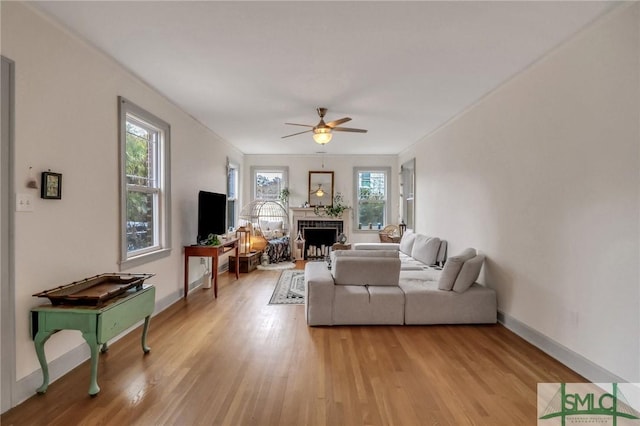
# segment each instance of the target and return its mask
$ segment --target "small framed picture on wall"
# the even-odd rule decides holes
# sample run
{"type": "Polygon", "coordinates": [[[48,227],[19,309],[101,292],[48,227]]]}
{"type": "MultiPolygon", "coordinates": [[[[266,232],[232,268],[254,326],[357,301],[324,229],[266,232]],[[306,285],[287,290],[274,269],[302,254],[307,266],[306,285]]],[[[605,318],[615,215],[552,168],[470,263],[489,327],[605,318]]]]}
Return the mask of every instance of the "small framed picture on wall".
{"type": "Polygon", "coordinates": [[[49,172],[42,172],[41,187],[41,198],[46,199],[61,199],[62,178],[62,174],[48,171],[49,172]]]}

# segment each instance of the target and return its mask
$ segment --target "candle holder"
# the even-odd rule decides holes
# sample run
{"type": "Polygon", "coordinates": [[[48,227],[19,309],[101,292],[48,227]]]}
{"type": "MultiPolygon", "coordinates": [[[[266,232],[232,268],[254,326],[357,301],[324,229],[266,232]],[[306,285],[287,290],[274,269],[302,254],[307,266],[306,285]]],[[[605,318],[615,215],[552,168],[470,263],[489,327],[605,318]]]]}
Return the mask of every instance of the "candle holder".
{"type": "Polygon", "coordinates": [[[242,226],[236,230],[236,236],[239,241],[239,254],[250,254],[250,244],[251,246],[250,236],[251,232],[246,227],[242,226]]]}

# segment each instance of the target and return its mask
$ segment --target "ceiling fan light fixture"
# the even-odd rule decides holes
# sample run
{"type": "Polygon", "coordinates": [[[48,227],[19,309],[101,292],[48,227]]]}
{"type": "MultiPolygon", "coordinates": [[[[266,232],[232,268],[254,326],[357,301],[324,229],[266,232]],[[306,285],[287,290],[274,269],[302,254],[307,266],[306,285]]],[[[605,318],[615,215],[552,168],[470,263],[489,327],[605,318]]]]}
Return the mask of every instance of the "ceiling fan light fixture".
{"type": "Polygon", "coordinates": [[[324,145],[331,141],[332,137],[331,129],[329,128],[316,128],[313,132],[313,138],[315,142],[321,145],[324,145]]]}
{"type": "Polygon", "coordinates": [[[322,188],[319,188],[316,192],[317,197],[323,197],[324,195],[324,190],[323,192],[322,188]]]}

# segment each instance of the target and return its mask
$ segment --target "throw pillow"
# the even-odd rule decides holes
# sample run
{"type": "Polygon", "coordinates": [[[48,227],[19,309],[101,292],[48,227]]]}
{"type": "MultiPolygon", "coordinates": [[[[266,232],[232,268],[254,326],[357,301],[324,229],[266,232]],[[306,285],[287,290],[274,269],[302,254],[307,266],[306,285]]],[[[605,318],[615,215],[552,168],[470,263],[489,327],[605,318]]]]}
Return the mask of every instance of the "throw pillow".
{"type": "Polygon", "coordinates": [[[462,293],[468,289],[477,279],[480,273],[485,257],[484,255],[478,255],[473,258],[465,262],[460,271],[453,287],[453,292],[462,293]]]}
{"type": "Polygon", "coordinates": [[[416,236],[417,235],[410,230],[406,230],[401,239],[399,247],[400,251],[407,255],[411,255],[412,250],[413,246],[416,236]]]}
{"type": "Polygon", "coordinates": [[[429,237],[418,234],[415,239],[411,253],[411,257],[427,265],[431,265],[435,264],[440,244],[440,239],[436,237],[429,237]]]}
{"type": "Polygon", "coordinates": [[[468,260],[476,256],[476,251],[472,248],[467,248],[459,255],[450,257],[447,259],[440,276],[438,287],[441,290],[451,291],[464,263],[468,260]]]}

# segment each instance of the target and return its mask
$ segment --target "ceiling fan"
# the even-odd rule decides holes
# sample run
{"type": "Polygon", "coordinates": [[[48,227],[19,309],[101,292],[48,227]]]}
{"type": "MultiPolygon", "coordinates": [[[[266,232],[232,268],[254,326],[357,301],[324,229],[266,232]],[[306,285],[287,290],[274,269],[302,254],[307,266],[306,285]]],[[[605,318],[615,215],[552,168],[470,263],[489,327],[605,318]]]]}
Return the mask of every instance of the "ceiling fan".
{"type": "Polygon", "coordinates": [[[327,111],[327,108],[317,108],[317,112],[320,117],[320,121],[315,126],[311,125],[292,123],[284,123],[287,125],[291,125],[307,127],[311,127],[311,129],[284,136],[281,138],[285,138],[309,132],[313,132],[314,141],[319,144],[323,145],[329,142],[332,138],[332,131],[340,131],[349,132],[366,133],[368,130],[352,128],[338,127],[342,124],[351,120],[351,117],[346,117],[325,123],[323,119],[327,111]]]}

